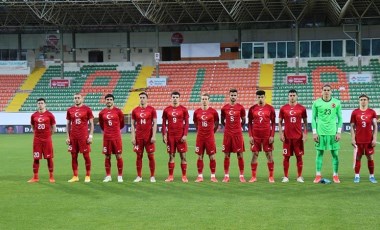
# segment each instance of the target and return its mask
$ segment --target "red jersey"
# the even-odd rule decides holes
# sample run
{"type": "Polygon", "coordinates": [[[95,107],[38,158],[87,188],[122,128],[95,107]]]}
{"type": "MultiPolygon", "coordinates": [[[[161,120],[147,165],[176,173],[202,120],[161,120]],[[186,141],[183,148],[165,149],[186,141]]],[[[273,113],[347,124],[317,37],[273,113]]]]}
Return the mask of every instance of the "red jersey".
{"type": "Polygon", "coordinates": [[[307,117],[307,115],[306,108],[300,104],[295,104],[297,105],[293,106],[286,104],[280,108],[279,117],[279,118],[283,119],[284,125],[284,132],[285,138],[290,139],[298,139],[302,138],[302,120],[307,117]]]}
{"type": "Polygon", "coordinates": [[[206,110],[201,109],[203,108],[196,109],[193,115],[193,121],[197,128],[197,137],[199,138],[206,139],[213,138],[214,134],[215,122],[219,122],[219,119],[218,114],[216,110],[210,107],[206,110]]]}
{"type": "Polygon", "coordinates": [[[88,124],[89,120],[94,118],[92,111],[88,106],[84,105],[83,105],[79,107],[74,106],[70,107],[67,111],[66,118],[70,123],[70,128],[69,132],[70,138],[79,139],[83,139],[81,138],[87,139],[88,137],[88,124]]]}
{"type": "Polygon", "coordinates": [[[377,117],[376,112],[372,109],[368,108],[367,110],[363,111],[359,110],[361,109],[356,109],[352,112],[351,116],[350,123],[353,123],[355,126],[355,137],[356,143],[370,143],[372,142],[373,134],[372,125],[373,119],[377,119],[377,117]]]}
{"type": "Polygon", "coordinates": [[[52,130],[52,126],[56,124],[55,118],[53,114],[51,112],[47,111],[41,113],[37,111],[37,112],[33,113],[31,117],[31,126],[33,127],[34,137],[35,140],[43,141],[47,141],[51,140],[52,130]]]}
{"type": "Polygon", "coordinates": [[[162,119],[163,119],[162,130],[163,135],[167,133],[165,132],[167,131],[169,135],[178,136],[186,136],[188,132],[189,122],[189,115],[188,111],[184,106],[180,105],[176,107],[170,106],[166,107],[163,112],[162,119]],[[166,127],[167,125],[167,129],[166,131],[166,127]]]}
{"type": "Polygon", "coordinates": [[[99,114],[99,124],[101,128],[104,132],[103,137],[104,140],[114,140],[121,139],[121,135],[120,128],[121,130],[124,126],[124,116],[122,112],[119,108],[115,107],[111,108],[113,109],[104,108],[99,114]]]}
{"type": "Polygon", "coordinates": [[[155,109],[151,106],[147,106],[146,108],[139,106],[132,111],[132,119],[135,121],[136,139],[146,139],[151,138],[153,133],[152,131],[153,123],[153,119],[157,119],[157,114],[155,109]]]}
{"type": "Polygon", "coordinates": [[[244,119],[246,115],[246,113],[244,108],[241,104],[237,103],[234,105],[228,104],[224,105],[222,109],[221,110],[221,118],[222,122],[225,121],[225,128],[224,133],[229,135],[242,134],[242,123],[241,125],[242,119],[244,119]]]}
{"type": "Polygon", "coordinates": [[[265,138],[274,137],[275,129],[275,111],[272,105],[266,104],[263,106],[256,104],[249,109],[248,116],[249,121],[248,124],[249,131],[249,135],[255,138],[265,138]]]}

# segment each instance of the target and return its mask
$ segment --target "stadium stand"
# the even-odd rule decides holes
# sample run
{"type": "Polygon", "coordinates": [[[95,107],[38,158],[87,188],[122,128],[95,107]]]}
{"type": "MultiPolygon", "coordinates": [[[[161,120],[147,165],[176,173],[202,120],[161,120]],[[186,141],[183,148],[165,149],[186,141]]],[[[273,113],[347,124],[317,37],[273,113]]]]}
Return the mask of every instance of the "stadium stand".
{"type": "MultiPolygon", "coordinates": [[[[250,106],[253,102],[258,80],[260,67],[258,62],[252,62],[247,68],[233,68],[229,67],[227,62],[204,62],[200,63],[179,63],[161,64],[159,71],[160,76],[168,76],[167,87],[150,87],[148,91],[151,99],[150,104],[158,109],[162,109],[170,103],[170,93],[173,91],[179,91],[181,94],[181,103],[189,109],[194,109],[199,107],[200,97],[201,93],[209,93],[211,97],[211,106],[215,108],[221,108],[223,104],[229,101],[228,92],[230,88],[237,88],[239,92],[239,97],[238,101],[246,107],[250,106]]],[[[156,76],[156,72],[153,72],[152,76],[156,76]]]]}
{"type": "Polygon", "coordinates": [[[0,75],[0,89],[1,93],[0,98],[0,111],[4,111],[4,110],[8,104],[12,101],[13,97],[16,95],[17,91],[22,83],[24,82],[27,77],[27,75],[0,75]]]}

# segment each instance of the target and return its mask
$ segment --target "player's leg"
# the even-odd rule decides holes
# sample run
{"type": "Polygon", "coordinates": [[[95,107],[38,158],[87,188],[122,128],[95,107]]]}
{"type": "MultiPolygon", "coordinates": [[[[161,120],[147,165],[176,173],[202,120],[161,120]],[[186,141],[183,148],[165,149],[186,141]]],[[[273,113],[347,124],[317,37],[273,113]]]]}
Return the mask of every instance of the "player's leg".
{"type": "Polygon", "coordinates": [[[54,167],[53,156],[54,158],[52,142],[51,140],[46,142],[43,145],[43,155],[46,160],[47,160],[47,164],[49,173],[49,180],[52,184],[53,183],[55,182],[54,175],[54,167]]]}
{"type": "Polygon", "coordinates": [[[150,176],[150,182],[156,182],[155,175],[155,169],[156,165],[155,158],[155,144],[150,142],[150,140],[147,140],[146,145],[145,143],[145,148],[147,153],[149,162],[150,176]]]}
{"type": "Polygon", "coordinates": [[[258,164],[257,160],[259,155],[259,151],[261,151],[261,141],[258,139],[254,139],[254,143],[255,144],[251,145],[252,156],[251,163],[251,180],[250,178],[249,182],[252,183],[257,181],[257,170],[258,164]]]}
{"type": "Polygon", "coordinates": [[[267,151],[269,152],[265,152],[267,159],[267,165],[269,173],[269,179],[268,179],[270,183],[274,183],[275,182],[274,179],[273,174],[274,176],[274,166],[273,155],[271,151],[267,151]]]}
{"type": "Polygon", "coordinates": [[[269,173],[269,179],[268,179],[270,183],[274,183],[274,163],[272,151],[273,151],[273,144],[269,143],[269,139],[264,139],[263,144],[263,149],[265,152],[267,159],[267,165],[269,173]]]}
{"type": "Polygon", "coordinates": [[[122,154],[116,154],[115,153],[117,162],[118,176],[118,182],[123,182],[123,161],[122,154]]]}
{"type": "Polygon", "coordinates": [[[334,183],[340,183],[339,176],[338,178],[339,162],[339,154],[338,150],[331,150],[332,159],[333,173],[333,179],[334,183]]]}
{"type": "Polygon", "coordinates": [[[323,161],[323,157],[324,151],[326,148],[326,144],[325,142],[326,138],[325,138],[326,136],[319,135],[318,138],[319,142],[317,142],[315,143],[316,149],[316,176],[313,182],[315,183],[319,183],[321,180],[322,179],[321,172],[323,161]]]}
{"type": "Polygon", "coordinates": [[[217,154],[210,154],[209,157],[210,161],[209,165],[211,173],[211,182],[218,182],[218,179],[217,181],[215,173],[216,171],[216,162],[215,155],[217,154]]]}
{"type": "Polygon", "coordinates": [[[39,165],[40,167],[39,161],[42,157],[41,153],[42,149],[40,144],[38,143],[33,142],[33,177],[29,180],[27,181],[30,183],[38,182],[39,180],[38,171],[39,173],[39,165]]]}
{"type": "Polygon", "coordinates": [[[198,174],[197,178],[195,182],[203,182],[203,173],[204,163],[203,159],[204,155],[203,152],[199,152],[197,162],[197,168],[198,174]]]}
{"type": "Polygon", "coordinates": [[[291,143],[289,139],[285,139],[285,141],[283,143],[283,147],[282,151],[283,157],[283,164],[284,176],[282,180],[283,183],[285,183],[289,182],[288,176],[289,166],[289,162],[291,154],[291,150],[290,147],[291,143]]]}
{"type": "Polygon", "coordinates": [[[72,165],[73,177],[69,180],[68,181],[69,183],[73,182],[77,182],[79,181],[78,174],[78,152],[73,152],[72,150],[71,154],[71,158],[72,162],[71,160],[72,165]]]}
{"type": "Polygon", "coordinates": [[[365,148],[366,153],[367,161],[369,172],[369,179],[371,183],[377,183],[377,182],[374,176],[374,167],[375,169],[374,163],[373,152],[374,154],[374,149],[371,144],[367,144],[369,145],[366,145],[366,150],[365,148]]]}
{"type": "Polygon", "coordinates": [[[359,183],[360,181],[360,175],[361,163],[361,159],[364,153],[363,145],[358,143],[356,152],[357,150],[355,163],[354,172],[355,170],[354,183],[359,183]]]}
{"type": "Polygon", "coordinates": [[[105,156],[105,166],[106,176],[103,181],[104,182],[108,182],[112,181],[111,172],[111,153],[110,155],[107,151],[104,156],[105,156]]]}
{"type": "Polygon", "coordinates": [[[225,134],[223,138],[223,141],[222,150],[224,153],[224,174],[225,174],[224,178],[222,182],[229,182],[229,173],[230,163],[231,145],[231,137],[225,134]]]}
{"type": "Polygon", "coordinates": [[[92,180],[90,179],[91,173],[91,163],[90,152],[85,152],[84,151],[83,156],[85,163],[86,174],[84,182],[88,183],[89,182],[92,180]]]}
{"type": "Polygon", "coordinates": [[[245,178],[244,177],[244,159],[243,154],[245,150],[244,145],[244,140],[242,135],[237,135],[232,137],[232,152],[236,152],[237,154],[238,163],[239,171],[239,178],[240,182],[246,182],[245,178]]]}
{"type": "Polygon", "coordinates": [[[243,182],[247,182],[246,181],[244,177],[244,163],[243,152],[237,152],[238,165],[239,169],[239,178],[240,182],[245,183],[243,182]]]}
{"type": "Polygon", "coordinates": [[[142,180],[142,165],[143,153],[144,149],[143,140],[139,139],[137,139],[135,144],[133,148],[133,149],[136,154],[136,170],[137,176],[134,182],[141,182],[142,180]]]}
{"type": "Polygon", "coordinates": [[[302,176],[303,166],[303,161],[304,147],[304,143],[302,139],[302,138],[296,141],[295,142],[293,146],[295,157],[296,155],[297,173],[297,182],[304,183],[304,180],[302,176]]]}
{"type": "Polygon", "coordinates": [[[55,181],[53,173],[54,171],[54,163],[53,158],[47,158],[46,161],[47,159],[47,164],[49,172],[49,181],[52,183],[56,182],[55,181]]]}
{"type": "Polygon", "coordinates": [[[188,182],[187,175],[187,167],[186,152],[180,152],[181,164],[182,178],[182,182],[188,183],[186,182],[188,182]]]}
{"type": "MultiPolygon", "coordinates": [[[[175,153],[169,153],[168,170],[169,174],[167,180],[166,178],[165,182],[172,182],[174,179],[174,175],[173,177],[175,165],[175,153]]],[[[168,147],[168,152],[169,150],[169,145],[168,147]]]]}

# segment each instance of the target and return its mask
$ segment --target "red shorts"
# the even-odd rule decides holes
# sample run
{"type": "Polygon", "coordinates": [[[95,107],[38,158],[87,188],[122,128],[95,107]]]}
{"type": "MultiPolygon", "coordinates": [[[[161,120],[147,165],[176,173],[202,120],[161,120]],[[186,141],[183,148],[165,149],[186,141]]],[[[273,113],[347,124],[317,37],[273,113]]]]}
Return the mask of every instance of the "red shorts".
{"type": "Polygon", "coordinates": [[[240,153],[245,151],[243,135],[226,135],[225,133],[223,140],[223,144],[222,149],[224,153],[230,153],[232,152],[236,153],[240,153]]]}
{"type": "Polygon", "coordinates": [[[273,143],[270,144],[269,142],[269,138],[254,138],[254,145],[251,145],[251,151],[254,152],[261,152],[259,151],[269,152],[273,151],[273,143]]]}
{"type": "Polygon", "coordinates": [[[52,141],[51,140],[49,141],[43,141],[45,142],[38,141],[34,141],[33,144],[33,158],[37,160],[38,159],[42,159],[42,157],[45,159],[53,158],[54,157],[52,141]]]}
{"type": "Polygon", "coordinates": [[[285,139],[285,141],[283,143],[283,156],[293,156],[293,152],[295,156],[302,156],[304,153],[304,143],[302,139],[302,138],[298,139],[285,139]]]}
{"type": "Polygon", "coordinates": [[[197,137],[196,142],[195,153],[199,155],[203,155],[206,150],[207,155],[212,155],[216,153],[216,148],[215,139],[198,139],[197,137]]]}
{"type": "Polygon", "coordinates": [[[68,147],[68,152],[75,153],[89,153],[91,150],[90,144],[87,141],[87,139],[70,139],[70,145],[68,147]]]}
{"type": "Polygon", "coordinates": [[[103,154],[109,155],[112,154],[122,154],[122,141],[119,139],[115,140],[103,140],[103,154]]]}
{"type": "Polygon", "coordinates": [[[187,142],[181,142],[182,136],[176,136],[178,137],[168,135],[167,140],[167,152],[170,154],[174,154],[176,151],[180,153],[186,153],[187,151],[187,142]]]}
{"type": "Polygon", "coordinates": [[[365,144],[357,144],[357,156],[361,156],[360,157],[363,155],[370,155],[374,154],[374,148],[372,147],[372,143],[367,143],[365,144]]]}
{"type": "Polygon", "coordinates": [[[132,150],[138,154],[142,154],[145,147],[146,152],[149,154],[154,153],[155,151],[155,144],[153,143],[151,143],[151,139],[150,138],[145,140],[143,139],[136,139],[136,144],[132,150]]]}

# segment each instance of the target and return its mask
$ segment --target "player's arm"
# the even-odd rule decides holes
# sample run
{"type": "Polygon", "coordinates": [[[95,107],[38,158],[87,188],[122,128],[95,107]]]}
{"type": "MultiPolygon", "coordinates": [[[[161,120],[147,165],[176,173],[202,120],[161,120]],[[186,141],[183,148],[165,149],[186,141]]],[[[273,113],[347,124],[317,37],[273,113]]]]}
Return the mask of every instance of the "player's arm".
{"type": "Polygon", "coordinates": [[[351,118],[351,124],[350,122],[351,130],[350,128],[351,138],[351,143],[355,148],[356,146],[356,127],[354,121],[353,123],[351,118]]]}
{"type": "Polygon", "coordinates": [[[217,112],[215,110],[214,113],[214,132],[215,134],[218,129],[219,125],[219,117],[217,112]]]}
{"type": "Polygon", "coordinates": [[[119,117],[120,129],[123,129],[125,125],[124,119],[124,115],[120,109],[119,111],[119,117]]]}
{"type": "Polygon", "coordinates": [[[99,113],[99,123],[100,127],[104,132],[104,124],[103,121],[104,123],[102,113],[99,113]]]}
{"type": "Polygon", "coordinates": [[[281,117],[279,117],[278,128],[279,126],[279,133],[280,139],[283,143],[285,140],[283,132],[283,128],[282,124],[283,122],[283,118],[281,117]]]}
{"type": "Polygon", "coordinates": [[[56,128],[56,121],[54,115],[50,113],[50,119],[51,131],[51,135],[52,135],[57,131],[56,128]]]}
{"type": "Polygon", "coordinates": [[[51,135],[53,135],[56,131],[56,124],[53,124],[51,127],[51,135]]]}
{"type": "Polygon", "coordinates": [[[314,101],[314,102],[312,106],[312,125],[313,139],[315,142],[319,142],[319,140],[317,132],[317,120],[316,122],[317,118],[318,110],[316,105],[317,101],[314,101]]]}
{"type": "Polygon", "coordinates": [[[152,133],[151,143],[155,143],[156,141],[157,124],[157,118],[153,118],[152,133]]]}
{"type": "Polygon", "coordinates": [[[131,123],[131,142],[134,146],[136,144],[135,133],[135,124],[136,120],[132,117],[134,116],[132,114],[131,123]]]}
{"type": "Polygon", "coordinates": [[[92,118],[89,119],[90,129],[89,136],[87,141],[88,143],[92,143],[94,130],[94,119],[92,118]]]}
{"type": "Polygon", "coordinates": [[[254,137],[253,128],[253,113],[252,108],[250,108],[248,114],[248,133],[251,145],[252,144],[254,144],[253,135],[254,137]]]}
{"type": "Polygon", "coordinates": [[[341,108],[341,104],[339,102],[339,105],[337,107],[337,121],[338,119],[337,124],[337,128],[336,141],[339,141],[341,138],[341,136],[343,121],[341,108]]]}
{"type": "Polygon", "coordinates": [[[242,107],[240,112],[241,120],[241,125],[243,128],[246,122],[246,113],[244,107],[242,107]]]}
{"type": "Polygon", "coordinates": [[[226,117],[225,112],[223,108],[221,111],[221,123],[224,127],[225,125],[225,115],[226,117]]]}
{"type": "Polygon", "coordinates": [[[196,131],[198,131],[198,125],[197,116],[196,112],[194,112],[193,117],[193,122],[195,126],[196,131]]]}
{"type": "Polygon", "coordinates": [[[303,117],[303,125],[302,123],[303,127],[303,141],[305,142],[307,139],[308,130],[307,129],[307,117],[303,117]]]}
{"type": "Polygon", "coordinates": [[[166,145],[167,143],[167,131],[166,133],[167,129],[166,131],[167,115],[165,109],[162,116],[162,129],[161,129],[163,137],[163,141],[166,145]]]}
{"type": "Polygon", "coordinates": [[[376,115],[375,118],[372,119],[373,136],[372,141],[372,146],[375,147],[377,142],[377,137],[378,131],[377,122],[376,115]]]}
{"type": "Polygon", "coordinates": [[[275,111],[273,107],[272,106],[272,110],[270,114],[271,130],[269,141],[270,144],[274,142],[275,128],[275,111]]]}
{"type": "Polygon", "coordinates": [[[66,129],[67,136],[66,143],[68,146],[70,143],[70,136],[71,122],[70,120],[67,120],[66,129]]]}
{"type": "Polygon", "coordinates": [[[189,115],[187,109],[184,112],[184,122],[183,131],[183,135],[181,139],[182,142],[185,142],[187,138],[189,126],[189,115]]]}

